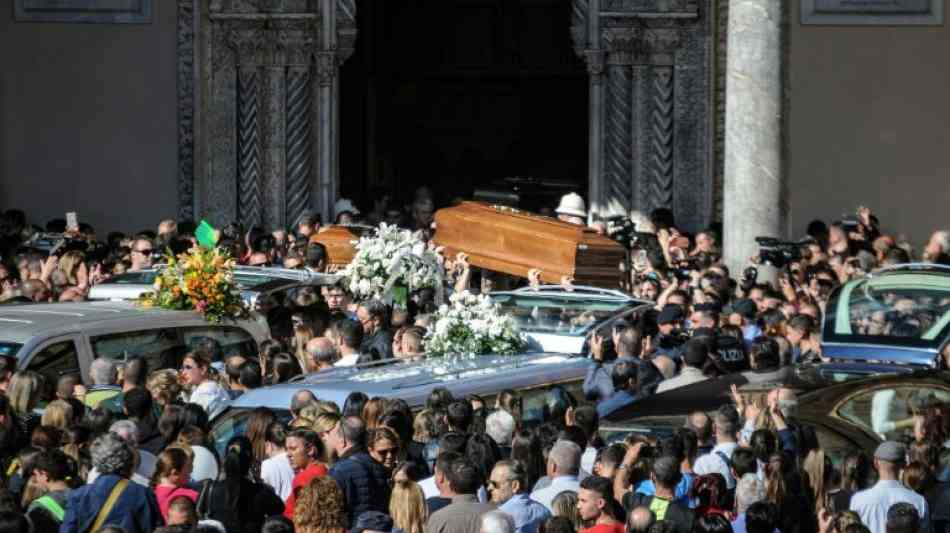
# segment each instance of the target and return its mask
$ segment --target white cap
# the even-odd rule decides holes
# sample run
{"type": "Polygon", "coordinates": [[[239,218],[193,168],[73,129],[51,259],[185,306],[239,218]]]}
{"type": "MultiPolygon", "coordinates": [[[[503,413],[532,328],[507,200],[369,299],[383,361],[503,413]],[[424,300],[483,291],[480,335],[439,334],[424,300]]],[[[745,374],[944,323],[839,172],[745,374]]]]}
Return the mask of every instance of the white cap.
{"type": "Polygon", "coordinates": [[[361,213],[352,202],[351,200],[344,198],[339,198],[334,205],[334,211],[335,217],[344,212],[349,212],[354,215],[358,215],[361,213]]]}
{"type": "Polygon", "coordinates": [[[561,197],[560,203],[555,212],[559,214],[586,218],[587,214],[585,201],[581,196],[576,193],[569,193],[561,197]]]}

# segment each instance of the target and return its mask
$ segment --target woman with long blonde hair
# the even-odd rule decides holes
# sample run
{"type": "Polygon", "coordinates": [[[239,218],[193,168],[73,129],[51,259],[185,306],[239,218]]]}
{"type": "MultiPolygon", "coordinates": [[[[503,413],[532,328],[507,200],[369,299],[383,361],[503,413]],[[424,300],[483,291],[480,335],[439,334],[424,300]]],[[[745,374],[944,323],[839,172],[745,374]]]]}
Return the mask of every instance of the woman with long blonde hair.
{"type": "Polygon", "coordinates": [[[428,518],[428,510],[425,499],[424,493],[419,485],[412,480],[397,481],[394,485],[389,505],[389,511],[394,523],[394,529],[399,529],[406,533],[423,533],[425,524],[428,518]]]}
{"type": "Polygon", "coordinates": [[[13,419],[19,442],[24,443],[29,442],[33,430],[41,424],[41,416],[33,410],[40,401],[40,387],[42,378],[38,373],[27,370],[14,373],[10,379],[6,392],[13,415],[13,419]]]}
{"type": "Polygon", "coordinates": [[[299,325],[294,327],[293,347],[295,351],[295,356],[299,363],[304,374],[308,373],[312,371],[308,362],[309,356],[306,350],[307,343],[314,338],[313,330],[308,326],[304,325],[299,325]]]}
{"type": "Polygon", "coordinates": [[[342,533],[346,530],[347,519],[344,507],[344,496],[337,482],[331,476],[321,476],[315,478],[301,491],[294,508],[294,522],[296,533],[342,533]]]}
{"type": "Polygon", "coordinates": [[[323,445],[324,455],[322,459],[326,464],[331,465],[335,462],[335,452],[329,440],[331,432],[338,426],[343,418],[337,412],[327,411],[317,415],[310,428],[317,433],[323,445]]]}
{"type": "Polygon", "coordinates": [[[833,479],[834,471],[830,458],[826,456],[824,451],[820,449],[814,449],[809,452],[803,463],[803,468],[808,486],[814,499],[814,506],[816,513],[828,508],[828,494],[830,490],[833,479]]]}

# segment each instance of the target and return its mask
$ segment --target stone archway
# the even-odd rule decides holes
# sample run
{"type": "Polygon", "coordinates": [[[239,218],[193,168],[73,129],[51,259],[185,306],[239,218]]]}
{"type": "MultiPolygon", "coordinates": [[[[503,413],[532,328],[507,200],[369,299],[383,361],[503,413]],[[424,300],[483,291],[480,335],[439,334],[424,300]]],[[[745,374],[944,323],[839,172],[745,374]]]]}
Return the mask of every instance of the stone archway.
{"type": "MultiPolygon", "coordinates": [[[[179,201],[181,218],[205,217],[218,225],[235,220],[274,227],[291,225],[306,208],[328,215],[339,187],[339,67],[352,53],[356,38],[356,0],[179,0],[179,201]]],[[[589,77],[589,197],[593,212],[604,215],[616,210],[672,208],[680,225],[693,231],[706,227],[715,216],[715,198],[721,174],[721,103],[724,99],[718,70],[724,57],[717,28],[724,28],[724,0],[571,0],[573,19],[570,29],[576,52],[587,62],[589,77]]]]}

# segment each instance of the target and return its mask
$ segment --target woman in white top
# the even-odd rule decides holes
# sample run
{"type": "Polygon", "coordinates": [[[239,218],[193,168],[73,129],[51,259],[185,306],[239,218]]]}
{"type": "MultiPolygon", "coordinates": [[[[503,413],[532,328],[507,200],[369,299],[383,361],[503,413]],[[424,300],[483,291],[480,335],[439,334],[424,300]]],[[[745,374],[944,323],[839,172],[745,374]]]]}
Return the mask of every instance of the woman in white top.
{"type": "Polygon", "coordinates": [[[210,377],[211,359],[202,352],[191,352],[185,356],[180,370],[183,383],[191,391],[188,402],[200,405],[205,411],[210,419],[222,409],[229,400],[227,392],[221,385],[210,377]]]}
{"type": "Polygon", "coordinates": [[[286,438],[286,429],[282,423],[276,421],[269,424],[265,433],[265,452],[268,457],[261,463],[261,481],[273,488],[275,493],[285,502],[291,493],[293,479],[295,474],[288,458],[284,445],[286,438]]]}

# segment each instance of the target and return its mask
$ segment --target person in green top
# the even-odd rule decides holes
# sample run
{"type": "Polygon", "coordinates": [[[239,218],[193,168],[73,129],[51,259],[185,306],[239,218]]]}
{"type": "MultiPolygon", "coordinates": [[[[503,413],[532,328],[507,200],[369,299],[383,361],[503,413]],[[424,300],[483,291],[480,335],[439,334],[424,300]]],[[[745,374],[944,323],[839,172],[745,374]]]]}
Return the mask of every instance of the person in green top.
{"type": "Polygon", "coordinates": [[[138,357],[134,357],[127,360],[123,366],[120,393],[108,398],[104,399],[99,403],[99,407],[106,409],[116,415],[121,416],[125,414],[124,404],[125,394],[136,388],[145,388],[146,383],[149,370],[147,362],[144,358],[138,357]]]}
{"type": "Polygon", "coordinates": [[[32,502],[27,510],[27,515],[34,525],[34,531],[57,531],[65,515],[70,488],[69,481],[75,477],[74,461],[59,449],[51,449],[39,453],[35,460],[30,476],[33,483],[43,490],[46,494],[32,502]]]}
{"type": "Polygon", "coordinates": [[[99,357],[92,361],[89,372],[93,386],[85,395],[82,399],[86,406],[92,409],[98,407],[101,402],[112,398],[120,394],[121,390],[117,385],[117,369],[115,363],[107,358],[99,357]]]}

